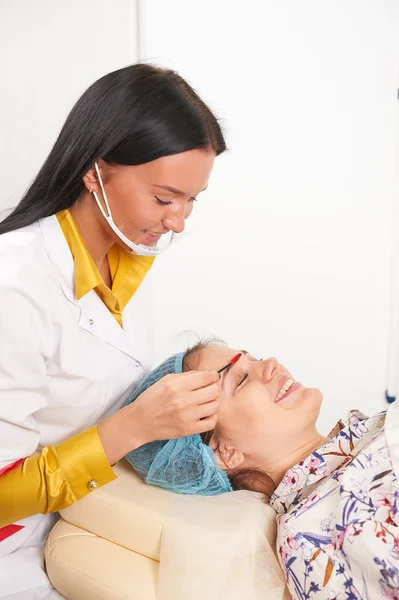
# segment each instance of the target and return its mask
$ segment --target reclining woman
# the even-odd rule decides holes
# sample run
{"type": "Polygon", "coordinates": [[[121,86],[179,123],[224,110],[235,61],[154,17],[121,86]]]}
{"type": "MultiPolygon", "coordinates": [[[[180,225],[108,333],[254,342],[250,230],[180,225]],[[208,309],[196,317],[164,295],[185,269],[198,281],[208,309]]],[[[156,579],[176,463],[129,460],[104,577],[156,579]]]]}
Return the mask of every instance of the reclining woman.
{"type": "MultiPolygon", "coordinates": [[[[221,373],[222,383],[221,408],[216,429],[210,433],[173,440],[154,442],[130,453],[127,457],[138,473],[148,482],[178,493],[212,495],[243,489],[262,492],[277,514],[277,554],[293,599],[360,599],[399,598],[399,484],[395,471],[399,474],[399,407],[392,405],[389,410],[368,418],[357,410],[351,411],[346,419],[339,422],[326,438],[317,431],[316,424],[323,396],[318,389],[307,388],[294,380],[288,370],[275,359],[259,360],[242,350],[241,359],[221,373]]],[[[165,375],[184,371],[219,369],[229,362],[237,351],[216,344],[199,344],[186,353],[171,357],[144,380],[130,401],[134,401],[143,391],[165,375]]]]}

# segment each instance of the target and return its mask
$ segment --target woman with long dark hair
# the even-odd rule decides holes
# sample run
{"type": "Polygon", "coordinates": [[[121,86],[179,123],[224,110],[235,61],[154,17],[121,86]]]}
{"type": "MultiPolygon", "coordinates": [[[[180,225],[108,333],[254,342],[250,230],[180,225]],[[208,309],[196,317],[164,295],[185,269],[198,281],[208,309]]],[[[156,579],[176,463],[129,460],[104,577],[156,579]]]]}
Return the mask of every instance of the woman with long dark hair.
{"type": "Polygon", "coordinates": [[[213,429],[219,407],[220,382],[216,372],[170,375],[146,392],[133,404],[121,408],[148,370],[148,339],[146,331],[144,279],[155,258],[181,231],[199,193],[206,188],[215,157],[225,150],[225,142],[217,119],[188,83],[173,71],[139,63],[110,73],[93,84],[76,103],[45,163],[17,207],[0,225],[0,598],[55,598],[42,566],[42,546],[56,516],[51,515],[115,478],[112,467],[125,454],[153,440],[176,438],[213,429]]]}

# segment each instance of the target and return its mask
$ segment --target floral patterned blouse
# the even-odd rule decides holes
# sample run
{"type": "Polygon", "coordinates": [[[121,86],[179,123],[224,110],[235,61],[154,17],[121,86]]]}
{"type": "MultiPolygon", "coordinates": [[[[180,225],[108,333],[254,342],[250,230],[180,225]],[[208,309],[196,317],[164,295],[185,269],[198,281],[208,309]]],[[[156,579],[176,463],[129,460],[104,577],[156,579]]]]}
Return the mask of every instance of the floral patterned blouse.
{"type": "Polygon", "coordinates": [[[340,421],[330,434],[328,442],[287,472],[271,499],[270,504],[278,514],[277,552],[293,599],[308,600],[362,600],[399,599],[399,483],[393,470],[385,433],[385,412],[369,419],[358,411],[351,411],[346,421],[340,421]]]}

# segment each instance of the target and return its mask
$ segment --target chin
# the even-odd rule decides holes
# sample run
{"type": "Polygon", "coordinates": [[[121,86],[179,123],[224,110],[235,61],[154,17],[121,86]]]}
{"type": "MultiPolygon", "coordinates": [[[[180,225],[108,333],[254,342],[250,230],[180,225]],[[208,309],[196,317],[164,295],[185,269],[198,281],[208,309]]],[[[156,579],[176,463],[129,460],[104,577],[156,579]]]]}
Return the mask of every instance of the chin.
{"type": "Polygon", "coordinates": [[[303,399],[307,404],[309,408],[313,408],[319,410],[323,401],[323,397],[322,393],[319,389],[315,388],[305,388],[303,395],[303,399]]]}

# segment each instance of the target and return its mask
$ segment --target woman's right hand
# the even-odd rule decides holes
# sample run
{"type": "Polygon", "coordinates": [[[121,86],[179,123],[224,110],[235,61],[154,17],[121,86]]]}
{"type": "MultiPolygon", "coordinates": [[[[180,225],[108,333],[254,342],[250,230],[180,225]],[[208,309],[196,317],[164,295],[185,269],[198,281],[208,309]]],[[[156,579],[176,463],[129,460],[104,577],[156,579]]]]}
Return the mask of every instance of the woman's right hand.
{"type": "Polygon", "coordinates": [[[130,451],[154,440],[166,440],[205,432],[213,429],[216,425],[218,413],[220,409],[219,397],[221,393],[221,385],[219,375],[216,371],[191,371],[186,373],[167,375],[145,391],[133,402],[99,424],[98,429],[101,441],[108,459],[111,465],[118,461],[130,451]]]}

